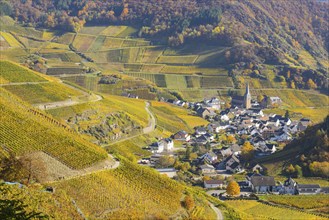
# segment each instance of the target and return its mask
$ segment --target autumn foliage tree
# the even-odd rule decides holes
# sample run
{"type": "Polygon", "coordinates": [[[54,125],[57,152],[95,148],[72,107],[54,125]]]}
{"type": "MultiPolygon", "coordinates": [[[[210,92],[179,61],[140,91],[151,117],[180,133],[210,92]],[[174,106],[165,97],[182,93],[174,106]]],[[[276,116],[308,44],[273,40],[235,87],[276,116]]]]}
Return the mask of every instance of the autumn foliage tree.
{"type": "Polygon", "coordinates": [[[241,150],[241,154],[242,158],[246,161],[250,161],[254,156],[254,149],[252,145],[251,146],[250,142],[246,141],[243,146],[241,150]]]}
{"type": "Polygon", "coordinates": [[[226,193],[231,196],[236,196],[240,194],[240,188],[237,182],[235,181],[231,181],[228,185],[226,189],[226,193]]]}
{"type": "Polygon", "coordinates": [[[187,195],[186,197],[185,195],[184,201],[184,205],[187,210],[189,210],[193,209],[193,208],[195,205],[194,200],[191,195],[187,195]]]}

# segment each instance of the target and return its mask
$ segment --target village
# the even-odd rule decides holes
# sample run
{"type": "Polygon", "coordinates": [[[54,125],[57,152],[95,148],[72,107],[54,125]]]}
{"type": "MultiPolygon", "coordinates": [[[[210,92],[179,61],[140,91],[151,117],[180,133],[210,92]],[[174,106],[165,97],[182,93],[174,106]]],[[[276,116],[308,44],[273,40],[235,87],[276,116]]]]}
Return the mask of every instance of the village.
{"type": "Polygon", "coordinates": [[[298,134],[306,129],[312,123],[309,119],[303,118],[298,121],[291,121],[287,112],[285,116],[273,114],[264,114],[263,110],[272,106],[278,106],[283,101],[278,97],[269,97],[265,96],[261,102],[252,99],[249,88],[247,84],[244,96],[232,96],[231,108],[221,109],[222,102],[215,97],[195,103],[191,103],[178,100],[164,100],[176,106],[187,106],[197,115],[209,121],[208,126],[196,127],[194,133],[190,134],[183,130],[177,132],[170,137],[161,139],[144,149],[152,151],[152,156],[139,161],[140,164],[154,167],[159,172],[171,178],[178,179],[194,185],[199,185],[207,189],[224,189],[234,174],[246,174],[246,180],[238,182],[241,190],[246,192],[253,193],[300,194],[315,194],[327,192],[328,188],[321,188],[318,184],[308,185],[299,184],[291,178],[287,179],[284,183],[276,182],[274,177],[266,176],[266,171],[261,164],[254,163],[253,159],[270,155],[280,150],[286,144],[293,140],[298,134]],[[186,171],[190,171],[189,175],[183,175],[186,171]]]}

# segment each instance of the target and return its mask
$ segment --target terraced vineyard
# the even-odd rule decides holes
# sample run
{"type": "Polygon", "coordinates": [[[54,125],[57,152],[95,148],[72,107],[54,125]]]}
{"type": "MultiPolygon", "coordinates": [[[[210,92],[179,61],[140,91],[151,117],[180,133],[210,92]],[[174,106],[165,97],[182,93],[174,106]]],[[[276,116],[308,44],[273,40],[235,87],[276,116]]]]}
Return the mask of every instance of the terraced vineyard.
{"type": "Polygon", "coordinates": [[[266,196],[261,196],[261,199],[267,201],[273,202],[273,203],[285,205],[302,209],[313,209],[318,208],[318,209],[326,207],[327,207],[328,210],[329,203],[328,196],[326,195],[306,195],[308,196],[302,195],[297,196],[289,195],[270,195],[266,196]]]}
{"type": "Polygon", "coordinates": [[[62,162],[68,166],[75,169],[80,169],[91,165],[103,159],[107,158],[107,153],[102,149],[81,138],[51,117],[35,110],[31,110],[31,107],[20,100],[5,90],[1,88],[1,109],[1,120],[0,131],[1,147],[13,152],[17,155],[22,155],[37,151],[43,151],[62,162]],[[21,137],[18,140],[17,136],[21,137]]]}
{"type": "Polygon", "coordinates": [[[71,88],[63,85],[60,83],[54,82],[50,82],[52,83],[33,84],[15,85],[7,85],[3,87],[3,88],[19,97],[27,102],[31,103],[32,104],[52,102],[59,101],[67,100],[68,99],[75,96],[80,96],[83,94],[78,91],[71,88]]]}
{"type": "Polygon", "coordinates": [[[273,206],[263,204],[256,201],[246,200],[230,200],[225,202],[226,203],[232,208],[244,213],[255,219],[275,219],[282,220],[286,219],[313,220],[318,220],[327,219],[327,218],[307,213],[286,208],[281,208],[273,206]]]}
{"type": "Polygon", "coordinates": [[[0,78],[0,84],[10,83],[29,82],[43,82],[47,81],[46,79],[42,77],[37,73],[30,70],[26,68],[21,67],[13,63],[6,61],[0,61],[0,69],[1,73],[0,78]]]}

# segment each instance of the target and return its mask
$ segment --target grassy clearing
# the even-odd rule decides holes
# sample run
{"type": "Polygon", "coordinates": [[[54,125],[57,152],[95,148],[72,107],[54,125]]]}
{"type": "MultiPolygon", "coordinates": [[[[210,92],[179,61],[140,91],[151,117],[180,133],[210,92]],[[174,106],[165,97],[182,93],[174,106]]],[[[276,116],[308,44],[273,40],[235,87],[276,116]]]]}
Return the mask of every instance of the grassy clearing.
{"type": "Polygon", "coordinates": [[[137,34],[138,30],[138,29],[135,28],[130,26],[128,26],[122,31],[117,33],[116,36],[117,37],[125,38],[128,37],[132,36],[137,34]]]}
{"type": "Polygon", "coordinates": [[[233,83],[231,78],[227,76],[202,76],[200,80],[201,80],[200,85],[201,83],[201,87],[207,89],[216,88],[220,88],[233,87],[233,83]]]}
{"type": "Polygon", "coordinates": [[[62,35],[57,38],[56,41],[58,43],[64,44],[68,45],[69,44],[73,41],[74,35],[73,33],[66,33],[62,35]]]}
{"type": "Polygon", "coordinates": [[[105,38],[107,39],[105,39],[103,44],[101,48],[101,50],[104,50],[114,48],[118,48],[122,47],[122,45],[124,41],[124,39],[117,38],[107,37],[105,38]]]}
{"type": "Polygon", "coordinates": [[[287,219],[298,219],[303,220],[301,219],[309,220],[313,219],[315,220],[326,219],[326,218],[315,215],[286,208],[281,208],[267,205],[260,203],[256,201],[246,200],[231,200],[224,202],[226,203],[232,208],[244,213],[245,213],[255,219],[280,219],[278,220],[287,219]]]}

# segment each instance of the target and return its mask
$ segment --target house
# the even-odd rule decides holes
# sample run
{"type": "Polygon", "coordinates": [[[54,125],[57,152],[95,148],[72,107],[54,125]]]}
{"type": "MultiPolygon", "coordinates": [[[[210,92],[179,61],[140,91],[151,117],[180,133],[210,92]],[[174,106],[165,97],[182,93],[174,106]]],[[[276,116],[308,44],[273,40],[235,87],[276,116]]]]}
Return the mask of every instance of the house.
{"type": "Polygon", "coordinates": [[[155,153],[162,153],[164,151],[172,151],[174,147],[174,143],[172,139],[170,138],[164,138],[166,139],[162,139],[151,146],[152,151],[155,153]]]}
{"type": "Polygon", "coordinates": [[[173,135],[173,138],[176,140],[182,141],[186,141],[186,142],[190,141],[191,136],[190,138],[190,136],[186,131],[182,130],[173,135]]]}
{"type": "Polygon", "coordinates": [[[159,169],[156,169],[159,173],[167,176],[170,178],[172,178],[176,176],[177,176],[177,170],[174,168],[163,168],[159,169]]]}
{"type": "Polygon", "coordinates": [[[240,145],[236,144],[232,144],[230,147],[230,148],[234,155],[238,155],[241,154],[241,149],[242,147],[240,145]]]}
{"type": "Polygon", "coordinates": [[[209,140],[208,139],[205,135],[202,135],[198,137],[193,141],[197,144],[204,145],[208,143],[209,140]]]}
{"type": "Polygon", "coordinates": [[[273,137],[269,140],[274,141],[282,142],[291,140],[292,138],[291,134],[287,132],[281,131],[283,132],[281,132],[274,137],[273,137]]]}
{"type": "Polygon", "coordinates": [[[235,155],[234,154],[229,157],[228,157],[225,165],[226,171],[234,173],[242,172],[244,170],[240,163],[240,162],[239,158],[235,155]]]}
{"type": "Polygon", "coordinates": [[[321,187],[317,184],[297,184],[297,193],[301,195],[308,195],[319,194],[321,190],[321,187]]]}
{"type": "Polygon", "coordinates": [[[222,180],[205,180],[204,183],[204,187],[207,189],[218,188],[222,188],[224,184],[224,181],[222,180]]]}
{"type": "Polygon", "coordinates": [[[216,154],[212,152],[209,152],[207,153],[203,155],[202,155],[200,159],[202,160],[206,160],[207,162],[212,163],[216,161],[218,159],[216,154]]]}
{"type": "Polygon", "coordinates": [[[256,164],[256,165],[252,167],[252,171],[255,172],[259,172],[259,173],[264,171],[264,167],[259,164],[256,164]]]}
{"type": "Polygon", "coordinates": [[[202,107],[197,110],[197,115],[203,118],[205,118],[212,117],[216,115],[214,111],[212,109],[206,108],[202,108],[202,107]]]}
{"type": "Polygon", "coordinates": [[[256,193],[265,193],[272,192],[272,191],[275,186],[275,182],[274,177],[268,176],[259,176],[253,175],[255,176],[251,176],[250,180],[251,186],[252,191],[256,193]]]}
{"type": "Polygon", "coordinates": [[[232,155],[233,153],[231,149],[229,148],[225,148],[227,149],[223,149],[220,151],[220,155],[221,154],[223,158],[225,158],[232,155]]]}
{"type": "Polygon", "coordinates": [[[281,105],[282,104],[282,100],[278,97],[276,96],[272,97],[274,96],[270,97],[265,95],[263,100],[261,102],[261,106],[264,108],[268,108],[281,105]]]}
{"type": "Polygon", "coordinates": [[[208,130],[213,133],[218,133],[222,130],[224,130],[229,127],[229,125],[228,121],[224,121],[226,122],[218,122],[212,123],[207,126],[208,130]]]}
{"type": "Polygon", "coordinates": [[[214,97],[210,99],[205,99],[204,102],[205,105],[210,108],[214,110],[220,110],[220,100],[218,98],[214,97]]]}
{"type": "Polygon", "coordinates": [[[303,131],[306,130],[306,129],[309,125],[310,124],[310,120],[306,118],[302,118],[302,120],[301,118],[297,126],[297,127],[299,131],[303,131]]]}
{"type": "Polygon", "coordinates": [[[202,174],[214,174],[216,172],[214,166],[207,164],[203,165],[201,165],[200,168],[202,172],[202,174]]]}
{"type": "Polygon", "coordinates": [[[284,182],[281,193],[285,194],[289,194],[293,195],[297,194],[297,182],[290,177],[284,182]]]}
{"type": "Polygon", "coordinates": [[[196,137],[197,136],[203,135],[207,133],[207,131],[205,127],[197,127],[195,130],[196,137]]]}

